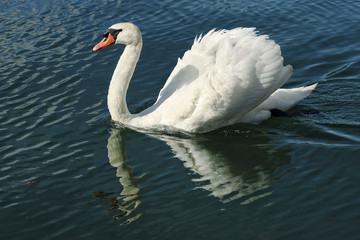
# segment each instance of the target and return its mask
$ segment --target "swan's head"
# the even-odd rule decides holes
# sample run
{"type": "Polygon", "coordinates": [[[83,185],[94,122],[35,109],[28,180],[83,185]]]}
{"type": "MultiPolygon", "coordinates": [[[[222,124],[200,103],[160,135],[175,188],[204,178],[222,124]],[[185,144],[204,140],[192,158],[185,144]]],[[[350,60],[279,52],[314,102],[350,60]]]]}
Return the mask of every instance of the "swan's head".
{"type": "Polygon", "coordinates": [[[141,32],[137,26],[131,23],[117,23],[108,28],[103,34],[103,40],[96,45],[93,49],[93,51],[95,51],[112,44],[136,45],[143,43],[142,42],[141,32]]]}

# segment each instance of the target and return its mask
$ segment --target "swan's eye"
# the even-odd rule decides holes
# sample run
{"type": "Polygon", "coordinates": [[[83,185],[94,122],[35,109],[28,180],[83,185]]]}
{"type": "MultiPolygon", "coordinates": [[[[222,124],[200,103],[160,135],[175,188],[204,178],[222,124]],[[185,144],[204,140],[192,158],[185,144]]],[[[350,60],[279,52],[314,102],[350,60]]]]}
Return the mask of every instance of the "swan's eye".
{"type": "Polygon", "coordinates": [[[116,39],[119,33],[122,32],[122,29],[117,29],[119,30],[115,30],[112,32],[111,33],[114,38],[115,39],[116,39]]]}
{"type": "Polygon", "coordinates": [[[122,32],[122,29],[108,29],[103,33],[103,37],[107,38],[108,36],[108,34],[111,34],[112,35],[114,39],[116,39],[119,33],[122,32]]]}

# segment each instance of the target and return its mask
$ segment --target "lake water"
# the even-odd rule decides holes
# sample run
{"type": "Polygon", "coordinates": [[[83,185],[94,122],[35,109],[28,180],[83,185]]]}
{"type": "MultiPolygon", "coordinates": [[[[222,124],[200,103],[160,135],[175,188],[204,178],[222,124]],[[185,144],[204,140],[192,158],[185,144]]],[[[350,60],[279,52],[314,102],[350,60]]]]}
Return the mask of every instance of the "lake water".
{"type": "Polygon", "coordinates": [[[44,0],[20,1],[1,0],[0,5],[0,80],[0,239],[293,239],[359,239],[360,213],[360,24],[360,2],[356,0],[313,1],[260,0],[228,1],[213,0],[117,1],[44,0]],[[319,83],[314,93],[291,111],[297,116],[272,118],[258,125],[240,124],[197,136],[187,136],[158,134],[150,135],[116,127],[111,123],[106,103],[107,88],[114,68],[123,47],[115,45],[93,54],[92,48],[101,38],[102,33],[111,24],[130,20],[142,29],[144,45],[142,54],[128,92],[129,111],[136,112],[145,108],[154,101],[176,62],[191,45],[195,36],[214,28],[256,27],[262,34],[267,34],[281,46],[285,62],[294,66],[294,74],[284,87],[294,87],[319,83]]]}

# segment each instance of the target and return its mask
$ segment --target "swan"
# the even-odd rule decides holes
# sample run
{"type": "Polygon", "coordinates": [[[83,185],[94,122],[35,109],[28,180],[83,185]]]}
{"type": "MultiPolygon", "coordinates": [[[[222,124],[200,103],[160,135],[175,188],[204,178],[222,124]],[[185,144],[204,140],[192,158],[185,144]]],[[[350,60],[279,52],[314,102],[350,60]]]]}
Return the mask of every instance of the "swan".
{"type": "Polygon", "coordinates": [[[230,30],[218,30],[214,29],[203,35],[196,37],[190,50],[186,51],[183,57],[178,59],[177,63],[159,94],[154,105],[137,114],[130,114],[126,102],[126,93],[142,49],[142,35],[138,27],[131,23],[117,23],[108,28],[103,34],[103,39],[93,47],[93,52],[112,44],[124,44],[125,46],[112,76],[109,87],[107,99],[108,107],[112,120],[120,123],[127,127],[140,130],[178,131],[192,133],[203,133],[240,122],[252,123],[257,124],[271,116],[271,109],[277,109],[285,112],[306,97],[315,89],[317,83],[310,86],[290,89],[278,89],[289,79],[293,71],[290,65],[284,66],[280,48],[277,44],[266,35],[259,35],[255,28],[237,28],[230,30]]]}

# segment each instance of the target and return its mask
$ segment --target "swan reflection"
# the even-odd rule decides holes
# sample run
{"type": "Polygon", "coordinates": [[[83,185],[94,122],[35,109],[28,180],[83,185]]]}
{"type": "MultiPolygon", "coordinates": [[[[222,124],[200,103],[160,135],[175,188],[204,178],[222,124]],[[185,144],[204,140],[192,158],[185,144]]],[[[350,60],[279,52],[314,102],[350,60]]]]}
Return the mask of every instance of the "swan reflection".
{"type": "Polygon", "coordinates": [[[223,202],[227,202],[242,198],[241,204],[246,204],[265,196],[271,194],[270,185],[272,179],[270,177],[278,167],[289,163],[290,159],[285,151],[280,151],[273,146],[265,136],[253,137],[238,135],[234,137],[219,137],[219,136],[195,138],[178,138],[170,136],[159,136],[157,137],[169,145],[176,158],[182,160],[185,167],[191,170],[194,174],[192,181],[197,182],[197,187],[206,190],[213,196],[223,202]]]}
{"type": "MultiPolygon", "coordinates": [[[[164,142],[169,146],[175,157],[181,160],[186,168],[192,172],[192,181],[196,183],[194,189],[203,189],[209,192],[210,195],[225,203],[236,199],[240,199],[241,204],[247,204],[255,200],[271,194],[271,181],[275,178],[271,176],[277,168],[290,162],[290,159],[286,151],[277,149],[272,145],[269,139],[262,134],[258,136],[249,136],[245,134],[239,134],[235,136],[213,136],[179,137],[160,134],[151,136],[164,142]]],[[[115,217],[128,219],[124,223],[129,223],[139,218],[143,214],[135,211],[141,203],[139,196],[140,188],[138,184],[139,178],[132,175],[132,167],[126,163],[126,151],[125,147],[126,135],[127,129],[111,128],[107,146],[109,161],[111,165],[117,169],[116,174],[123,189],[119,197],[115,197],[115,202],[108,203],[116,210],[121,211],[115,217]]]]}
{"type": "Polygon", "coordinates": [[[133,176],[131,166],[126,163],[126,131],[123,129],[110,129],[110,135],[107,146],[109,162],[112,166],[116,168],[116,175],[119,179],[119,181],[123,188],[119,196],[115,197],[108,197],[114,193],[108,193],[98,192],[93,194],[94,198],[99,198],[103,200],[111,201],[100,204],[99,206],[109,205],[112,207],[106,211],[115,211],[117,215],[113,215],[115,220],[126,219],[122,224],[128,224],[136,220],[141,217],[142,212],[132,214],[139,206],[141,204],[141,200],[139,198],[140,187],[137,183],[140,178],[133,176]]]}

